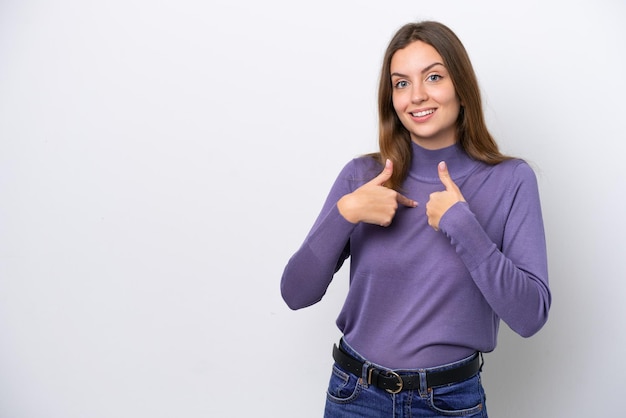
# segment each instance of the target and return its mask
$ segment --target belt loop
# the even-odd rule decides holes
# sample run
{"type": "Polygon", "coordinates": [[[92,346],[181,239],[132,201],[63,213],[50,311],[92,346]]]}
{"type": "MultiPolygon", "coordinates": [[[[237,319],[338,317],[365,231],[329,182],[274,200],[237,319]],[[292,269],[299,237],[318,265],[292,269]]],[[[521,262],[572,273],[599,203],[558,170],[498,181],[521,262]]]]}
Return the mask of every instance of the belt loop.
{"type": "Polygon", "coordinates": [[[373,373],[373,368],[371,367],[371,363],[367,361],[366,360],[363,364],[361,378],[363,387],[366,388],[372,383],[371,379],[372,371],[373,373]]]}
{"type": "Polygon", "coordinates": [[[420,397],[425,398],[427,397],[428,393],[427,373],[424,369],[420,369],[419,372],[419,391],[420,397]]]}

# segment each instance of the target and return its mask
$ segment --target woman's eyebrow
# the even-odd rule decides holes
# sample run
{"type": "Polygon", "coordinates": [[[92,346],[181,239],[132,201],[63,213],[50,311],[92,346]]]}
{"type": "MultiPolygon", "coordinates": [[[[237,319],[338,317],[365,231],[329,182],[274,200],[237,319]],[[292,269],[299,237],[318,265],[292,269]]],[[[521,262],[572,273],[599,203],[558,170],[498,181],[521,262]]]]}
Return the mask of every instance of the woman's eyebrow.
{"type": "MultiPolygon", "coordinates": [[[[421,72],[423,74],[429,71],[436,66],[440,65],[441,66],[445,67],[444,63],[436,62],[431,64],[424,68],[421,72]]],[[[408,76],[404,74],[396,72],[390,74],[391,77],[394,77],[407,78],[408,76]]]]}
{"type": "Polygon", "coordinates": [[[422,73],[422,74],[427,72],[431,70],[434,67],[438,65],[446,67],[445,66],[444,64],[439,62],[436,62],[426,67],[421,71],[422,73]]]}

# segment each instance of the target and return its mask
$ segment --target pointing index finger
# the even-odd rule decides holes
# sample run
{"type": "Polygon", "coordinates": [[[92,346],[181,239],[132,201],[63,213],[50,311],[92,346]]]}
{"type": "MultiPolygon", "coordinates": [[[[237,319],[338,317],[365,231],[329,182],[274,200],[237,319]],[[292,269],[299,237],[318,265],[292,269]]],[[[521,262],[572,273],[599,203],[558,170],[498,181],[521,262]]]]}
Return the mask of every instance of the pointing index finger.
{"type": "Polygon", "coordinates": [[[410,207],[414,207],[418,206],[418,202],[414,200],[408,198],[400,193],[397,193],[396,198],[397,202],[405,206],[410,207]]]}

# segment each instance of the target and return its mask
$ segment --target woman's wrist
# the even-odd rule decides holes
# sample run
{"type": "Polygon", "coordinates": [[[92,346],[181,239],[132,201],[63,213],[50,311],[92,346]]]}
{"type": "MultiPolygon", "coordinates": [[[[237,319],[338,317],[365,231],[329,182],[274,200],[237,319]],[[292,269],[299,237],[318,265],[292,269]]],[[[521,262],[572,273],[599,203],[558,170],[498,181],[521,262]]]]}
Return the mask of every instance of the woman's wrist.
{"type": "Polygon", "coordinates": [[[360,220],[357,215],[357,211],[353,202],[353,198],[352,194],[347,194],[340,198],[337,203],[337,207],[340,214],[349,222],[355,224],[359,222],[360,220]]]}

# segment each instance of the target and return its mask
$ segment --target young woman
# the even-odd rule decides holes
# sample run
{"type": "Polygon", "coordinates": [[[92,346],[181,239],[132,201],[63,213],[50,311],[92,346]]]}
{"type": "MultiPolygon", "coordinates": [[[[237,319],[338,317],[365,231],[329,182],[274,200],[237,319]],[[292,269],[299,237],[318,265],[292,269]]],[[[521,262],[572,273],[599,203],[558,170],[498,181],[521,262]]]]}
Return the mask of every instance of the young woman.
{"type": "Polygon", "coordinates": [[[537,183],[533,171],[524,161],[502,155],[486,127],[477,79],[468,56],[460,40],[446,25],[429,21],[404,25],[391,40],[384,57],[379,88],[379,153],[354,159],[340,172],[314,225],[302,245],[286,264],[281,283],[282,296],[290,308],[299,309],[320,301],[338,268],[351,256],[350,287],[337,323],[344,336],[332,352],[335,359],[327,396],[325,417],[391,417],[402,409],[408,416],[431,417],[456,416],[487,417],[485,398],[480,379],[483,353],[495,349],[500,319],[525,338],[536,333],[547,320],[551,297],[548,283],[545,239],[537,183]]]}

